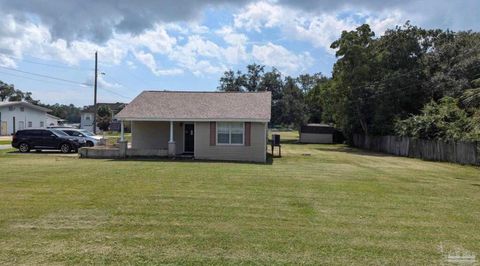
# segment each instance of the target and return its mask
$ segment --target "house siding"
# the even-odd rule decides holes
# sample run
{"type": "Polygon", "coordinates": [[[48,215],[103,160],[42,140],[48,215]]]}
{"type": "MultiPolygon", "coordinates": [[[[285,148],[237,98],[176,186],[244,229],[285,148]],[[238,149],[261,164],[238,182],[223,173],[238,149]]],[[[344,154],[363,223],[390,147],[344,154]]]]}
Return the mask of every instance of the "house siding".
{"type": "Polygon", "coordinates": [[[1,134],[6,132],[6,136],[15,133],[13,129],[14,129],[13,122],[13,117],[15,117],[15,129],[16,131],[20,129],[19,126],[20,122],[23,121],[24,129],[28,129],[29,122],[32,122],[32,128],[40,128],[40,122],[43,122],[44,128],[46,125],[46,112],[45,112],[25,106],[22,112],[19,105],[14,105],[14,110],[9,110],[9,106],[0,107],[1,119],[4,123],[0,122],[0,126],[6,124],[6,130],[1,130],[0,133],[1,134]]]}
{"type": "MultiPolygon", "coordinates": [[[[169,122],[141,121],[132,121],[132,129],[132,139],[131,144],[133,149],[168,149],[169,133],[169,129],[170,125],[169,122]]],[[[183,126],[178,122],[174,122],[174,140],[176,143],[176,154],[183,154],[183,126]]]]}
{"type": "Polygon", "coordinates": [[[250,139],[250,146],[240,145],[220,145],[210,146],[210,122],[195,122],[195,159],[218,160],[247,161],[258,162],[266,162],[266,123],[252,122],[251,124],[250,139]]]}

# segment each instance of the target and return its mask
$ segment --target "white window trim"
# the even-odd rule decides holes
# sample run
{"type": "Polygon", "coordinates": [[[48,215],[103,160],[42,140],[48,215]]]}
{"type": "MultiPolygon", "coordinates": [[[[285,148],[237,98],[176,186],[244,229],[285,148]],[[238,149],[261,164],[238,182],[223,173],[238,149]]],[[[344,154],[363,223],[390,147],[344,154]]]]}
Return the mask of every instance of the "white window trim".
{"type": "Polygon", "coordinates": [[[216,122],[216,137],[215,135],[216,141],[216,145],[219,146],[244,146],[245,142],[245,122],[242,122],[242,132],[243,130],[242,137],[242,143],[231,143],[231,129],[229,126],[229,143],[219,143],[218,140],[218,124],[221,123],[239,123],[237,122],[216,122]]]}

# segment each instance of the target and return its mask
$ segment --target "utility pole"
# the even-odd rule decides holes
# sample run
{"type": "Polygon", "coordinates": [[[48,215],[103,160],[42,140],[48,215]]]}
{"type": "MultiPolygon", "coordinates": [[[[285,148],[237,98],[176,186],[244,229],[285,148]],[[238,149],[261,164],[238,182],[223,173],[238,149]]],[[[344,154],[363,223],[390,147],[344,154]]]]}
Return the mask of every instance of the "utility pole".
{"type": "Polygon", "coordinates": [[[97,74],[98,68],[98,53],[96,50],[95,55],[95,67],[94,86],[94,107],[93,126],[93,133],[96,134],[96,130],[97,106],[97,82],[98,72],[97,74]]]}

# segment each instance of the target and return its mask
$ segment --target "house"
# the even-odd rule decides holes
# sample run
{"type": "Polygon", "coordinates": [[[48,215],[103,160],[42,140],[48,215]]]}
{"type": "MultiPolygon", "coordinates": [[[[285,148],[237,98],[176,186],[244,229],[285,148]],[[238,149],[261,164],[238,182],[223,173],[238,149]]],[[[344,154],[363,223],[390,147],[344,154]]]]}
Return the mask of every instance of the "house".
{"type": "MultiPolygon", "coordinates": [[[[89,106],[83,107],[85,108],[81,111],[81,115],[80,128],[88,131],[93,132],[93,123],[95,111],[94,112],[94,107],[95,106],[91,105],[89,106]]],[[[112,124],[114,124],[114,130],[117,131],[117,128],[119,132],[119,126],[117,121],[113,118],[115,114],[116,114],[126,106],[126,104],[117,102],[118,103],[98,103],[97,105],[97,109],[101,107],[102,106],[106,106],[111,110],[112,124]]],[[[97,126],[97,131],[99,131],[98,127],[97,126]]]]}
{"type": "Polygon", "coordinates": [[[54,116],[50,114],[46,114],[46,123],[47,127],[63,126],[67,121],[58,117],[54,116]]]}
{"type": "Polygon", "coordinates": [[[328,144],[334,142],[334,135],[336,131],[334,127],[330,125],[326,124],[308,124],[301,127],[300,134],[300,143],[313,143],[328,144]]]}
{"type": "Polygon", "coordinates": [[[131,146],[131,153],[154,150],[163,151],[167,156],[190,155],[197,159],[266,162],[267,136],[267,124],[270,120],[271,112],[271,92],[248,93],[216,92],[144,91],[115,116],[121,121],[122,129],[125,122],[130,122],[132,135],[131,146]]]}
{"type": "Polygon", "coordinates": [[[50,109],[39,106],[27,102],[18,101],[14,102],[0,102],[0,135],[10,135],[14,133],[18,130],[21,130],[27,128],[41,128],[46,127],[47,117],[47,112],[51,111],[50,109]]]}

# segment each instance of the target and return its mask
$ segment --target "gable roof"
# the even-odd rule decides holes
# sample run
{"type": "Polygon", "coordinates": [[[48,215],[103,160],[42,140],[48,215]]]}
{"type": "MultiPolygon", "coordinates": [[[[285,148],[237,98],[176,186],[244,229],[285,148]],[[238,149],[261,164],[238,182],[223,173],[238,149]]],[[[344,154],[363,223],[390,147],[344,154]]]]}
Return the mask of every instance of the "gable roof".
{"type": "Polygon", "coordinates": [[[271,114],[271,92],[244,93],[238,92],[191,92],[157,91],[144,91],[115,116],[117,119],[139,121],[143,120],[158,121],[247,121],[269,122],[271,114]]]}
{"type": "Polygon", "coordinates": [[[11,102],[0,102],[0,107],[14,106],[19,105],[24,107],[28,107],[34,109],[44,112],[49,112],[53,111],[47,108],[36,105],[28,102],[20,101],[13,101],[11,102]]]}
{"type": "Polygon", "coordinates": [[[62,121],[67,121],[67,120],[60,118],[51,114],[48,114],[47,112],[46,116],[52,119],[62,121]]]}

